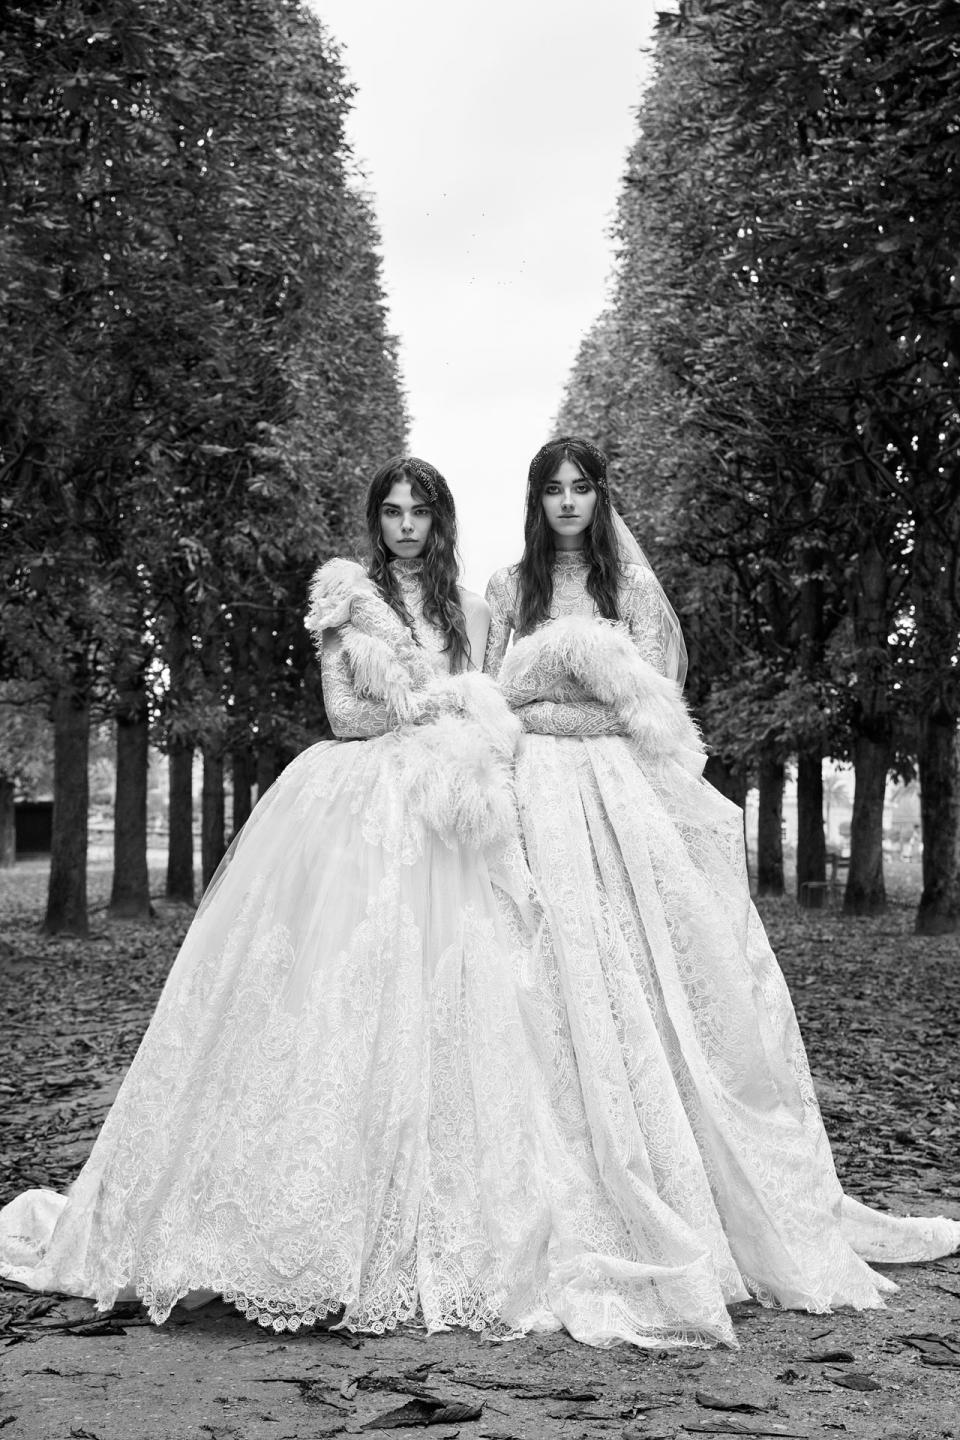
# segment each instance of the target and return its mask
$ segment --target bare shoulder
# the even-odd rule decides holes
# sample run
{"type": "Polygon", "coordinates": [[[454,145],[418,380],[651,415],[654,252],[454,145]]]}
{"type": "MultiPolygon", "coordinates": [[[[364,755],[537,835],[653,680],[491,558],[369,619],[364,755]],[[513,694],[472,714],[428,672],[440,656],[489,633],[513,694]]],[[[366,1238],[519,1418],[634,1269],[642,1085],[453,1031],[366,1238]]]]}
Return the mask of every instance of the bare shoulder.
{"type": "Polygon", "coordinates": [[[460,598],[465,618],[469,621],[489,621],[491,614],[490,606],[484,598],[475,592],[460,586],[460,598]]]}

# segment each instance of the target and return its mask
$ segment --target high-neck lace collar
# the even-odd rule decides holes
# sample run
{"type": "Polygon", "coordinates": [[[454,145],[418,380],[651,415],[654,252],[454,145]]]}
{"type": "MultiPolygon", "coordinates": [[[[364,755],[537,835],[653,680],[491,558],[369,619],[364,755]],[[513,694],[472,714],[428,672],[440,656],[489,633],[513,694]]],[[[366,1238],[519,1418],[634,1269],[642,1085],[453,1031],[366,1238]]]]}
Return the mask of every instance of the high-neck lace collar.
{"type": "Polygon", "coordinates": [[[553,560],[554,568],[562,570],[584,568],[588,565],[583,548],[575,550],[555,550],[553,560]]]}
{"type": "Polygon", "coordinates": [[[422,580],[423,566],[421,557],[397,557],[391,561],[390,568],[398,587],[409,590],[419,588],[422,580]]]}

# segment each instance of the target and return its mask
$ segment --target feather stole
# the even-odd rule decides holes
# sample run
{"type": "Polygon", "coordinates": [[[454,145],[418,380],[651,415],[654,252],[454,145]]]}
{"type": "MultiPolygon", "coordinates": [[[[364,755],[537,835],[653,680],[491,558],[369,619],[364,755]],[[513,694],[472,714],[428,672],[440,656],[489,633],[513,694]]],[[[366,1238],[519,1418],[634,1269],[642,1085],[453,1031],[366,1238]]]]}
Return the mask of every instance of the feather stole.
{"type": "Polygon", "coordinates": [[[702,771],[706,753],[700,732],[689,713],[676,682],[662,675],[640,655],[622,624],[601,619],[575,616],[558,619],[516,642],[506,656],[500,672],[500,684],[509,705],[515,709],[538,700],[551,698],[550,691],[573,679],[588,696],[608,706],[621,724],[623,735],[637,742],[645,752],[670,758],[697,775],[702,771]]]}
{"type": "Polygon", "coordinates": [[[514,833],[516,826],[512,781],[512,758],[522,729],[493,682],[481,674],[438,675],[402,620],[387,604],[362,567],[348,560],[332,560],[319,568],[312,579],[306,623],[320,654],[324,630],[338,627],[357,695],[384,704],[401,749],[396,782],[403,787],[403,801],[426,825],[448,841],[480,849],[514,833]]]}

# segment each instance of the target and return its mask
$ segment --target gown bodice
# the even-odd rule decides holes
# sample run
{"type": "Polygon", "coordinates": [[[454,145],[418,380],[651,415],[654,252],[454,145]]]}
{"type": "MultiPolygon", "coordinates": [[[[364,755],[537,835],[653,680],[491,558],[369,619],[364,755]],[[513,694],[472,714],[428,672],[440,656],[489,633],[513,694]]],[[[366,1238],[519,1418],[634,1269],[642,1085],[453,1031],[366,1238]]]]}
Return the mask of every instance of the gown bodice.
{"type": "MultiPolygon", "coordinates": [[[[338,738],[371,738],[385,733],[393,724],[383,703],[358,695],[354,679],[346,655],[338,648],[331,652],[324,651],[321,672],[325,711],[333,733],[338,738]]],[[[418,559],[398,559],[391,562],[391,569],[411,625],[412,632],[426,659],[439,677],[449,673],[449,651],[445,649],[446,636],[424,616],[422,577],[422,562],[418,559]]]]}
{"type": "MultiPolygon", "coordinates": [[[[621,619],[642,656],[661,673],[665,673],[666,661],[658,588],[649,571],[640,564],[623,565],[623,575],[618,598],[621,619]]],[[[552,565],[553,591],[549,617],[538,629],[559,619],[571,617],[594,617],[598,615],[596,604],[587,587],[589,567],[582,551],[557,551],[552,565]]],[[[511,637],[515,637],[518,608],[518,579],[515,566],[497,570],[489,583],[486,598],[491,610],[491,620],[484,665],[485,672],[497,675],[511,637]]]]}
{"type": "Polygon", "coordinates": [[[425,617],[422,577],[422,562],[418,559],[405,560],[401,558],[391,561],[391,570],[410,620],[414,636],[424,652],[425,656],[439,675],[446,675],[449,671],[449,651],[445,648],[447,641],[442,632],[425,617]]]}

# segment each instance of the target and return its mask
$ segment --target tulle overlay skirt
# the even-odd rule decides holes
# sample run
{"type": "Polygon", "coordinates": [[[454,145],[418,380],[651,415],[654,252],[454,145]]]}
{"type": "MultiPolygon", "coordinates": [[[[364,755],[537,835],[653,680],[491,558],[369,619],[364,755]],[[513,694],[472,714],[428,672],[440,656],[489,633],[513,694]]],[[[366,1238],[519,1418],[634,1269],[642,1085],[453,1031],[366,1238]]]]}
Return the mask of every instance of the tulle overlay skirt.
{"type": "Polygon", "coordinates": [[[865,1261],[920,1259],[955,1247],[960,1225],[880,1216],[844,1199],[834,1172],[791,1004],[747,892],[739,811],[673,763],[651,771],[630,741],[523,737],[516,780],[524,840],[541,897],[532,894],[519,831],[482,849],[457,843],[423,823],[406,800],[404,737],[394,734],[363,742],[325,742],[301,754],[260,802],[204,897],[140,1047],[86,1165],[66,1197],[30,1190],[0,1212],[0,1272],[35,1287],[91,1296],[102,1306],[136,1293],[160,1322],[181,1297],[220,1293],[261,1324],[292,1330],[335,1311],[345,1326],[378,1332],[410,1319],[434,1329],[456,1324],[512,1332],[563,1327],[588,1344],[736,1344],[726,1305],[751,1293],[768,1302],[820,1310],[842,1303],[873,1307],[892,1286],[865,1261]]]}
{"type": "Polygon", "coordinates": [[[159,1322],[181,1297],[201,1290],[221,1293],[264,1324],[291,1329],[344,1307],[344,1324],[377,1332],[414,1316],[430,1325],[516,1325],[537,1303],[550,1236],[542,1150],[534,1119],[532,1066],[513,981],[529,903],[517,839],[492,854],[465,850],[418,823],[404,803],[404,741],[391,734],[368,742],[322,742],[298,757],[263,798],[208,890],[165,986],[153,1019],[85,1167],[65,1198],[27,1191],[0,1218],[3,1272],[33,1286],[93,1296],[104,1307],[126,1292],[139,1294],[159,1322]]]}
{"type": "Polygon", "coordinates": [[[960,1244],[960,1223],[944,1219],[908,1219],[874,1211],[845,1196],[838,1182],[789,992],[748,893],[741,811],[677,762],[653,761],[636,742],[614,737],[577,739],[527,734],[520,743],[516,785],[526,852],[547,916],[524,988],[529,1030],[561,1129],[560,1152],[595,1158],[594,1193],[580,1192],[585,1211],[599,1192],[615,1198],[623,1228],[597,1236],[598,1252],[658,1261],[665,1283],[651,1265],[650,1333],[657,1333],[656,1305],[706,1331],[725,1302],[753,1296],[765,1303],[820,1312],[836,1306],[877,1307],[896,1286],[865,1263],[917,1261],[950,1252],[960,1244]]]}
{"type": "Polygon", "coordinates": [[[707,1250],[668,1216],[678,1238],[670,1251],[650,1258],[647,1215],[634,1217],[631,1197],[608,1185],[590,1143],[593,1117],[581,1112],[570,1130],[571,1096],[555,1096],[538,1067],[528,990],[543,933],[518,834],[482,850],[466,848],[423,824],[409,803],[408,748],[395,734],[364,742],[325,742],[300,755],[261,801],[204,896],[145,1035],[86,1165],[66,1196],[28,1190],[0,1213],[0,1270],[30,1286],[92,1296],[102,1307],[137,1294],[158,1322],[182,1299],[221,1293],[262,1325],[294,1330],[334,1311],[345,1326],[378,1332],[410,1319],[435,1329],[455,1324],[513,1332],[561,1327],[592,1344],[732,1339],[707,1250]]]}

